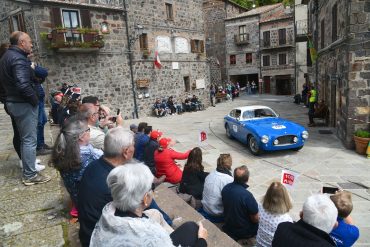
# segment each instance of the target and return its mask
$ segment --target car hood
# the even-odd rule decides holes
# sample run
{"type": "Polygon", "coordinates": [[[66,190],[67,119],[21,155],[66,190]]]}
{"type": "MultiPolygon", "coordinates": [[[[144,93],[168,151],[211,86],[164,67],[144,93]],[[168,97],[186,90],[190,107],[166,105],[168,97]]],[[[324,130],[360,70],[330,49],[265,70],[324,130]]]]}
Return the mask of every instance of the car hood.
{"type": "Polygon", "coordinates": [[[296,134],[300,133],[306,129],[302,126],[285,119],[279,118],[264,118],[262,119],[254,119],[246,121],[243,121],[243,124],[248,127],[254,129],[257,133],[261,135],[265,134],[274,135],[282,135],[293,134],[298,135],[296,134]]]}

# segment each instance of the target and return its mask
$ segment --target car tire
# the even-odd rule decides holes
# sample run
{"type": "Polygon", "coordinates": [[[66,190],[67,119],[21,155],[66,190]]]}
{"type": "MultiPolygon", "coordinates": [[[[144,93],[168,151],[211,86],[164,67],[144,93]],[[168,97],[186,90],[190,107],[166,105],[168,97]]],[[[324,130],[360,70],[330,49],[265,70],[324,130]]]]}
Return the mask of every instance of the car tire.
{"type": "Polygon", "coordinates": [[[252,135],[248,137],[248,147],[250,151],[252,154],[257,156],[261,154],[262,152],[255,137],[252,135]]]}
{"type": "Polygon", "coordinates": [[[300,146],[300,147],[292,149],[292,150],[297,151],[301,150],[303,147],[304,146],[300,146]]]}
{"type": "Polygon", "coordinates": [[[231,131],[228,124],[227,123],[225,127],[226,131],[226,134],[229,139],[233,139],[233,135],[232,137],[230,130],[231,131]]]}

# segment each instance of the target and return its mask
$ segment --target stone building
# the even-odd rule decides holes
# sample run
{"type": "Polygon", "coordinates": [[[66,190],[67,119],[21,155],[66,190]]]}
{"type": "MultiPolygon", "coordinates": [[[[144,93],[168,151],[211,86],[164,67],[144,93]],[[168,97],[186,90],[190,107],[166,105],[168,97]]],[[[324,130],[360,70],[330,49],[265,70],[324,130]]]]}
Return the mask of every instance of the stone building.
{"type": "Polygon", "coordinates": [[[329,107],[330,111],[330,125],[336,128],[338,137],[342,140],[345,146],[349,148],[353,148],[353,134],[356,129],[365,129],[369,130],[370,126],[370,41],[369,37],[370,5],[370,1],[324,0],[302,1],[308,5],[309,14],[309,28],[313,35],[313,40],[318,53],[318,57],[312,68],[310,75],[310,80],[316,84],[318,88],[319,100],[324,100],[329,107]]]}
{"type": "Polygon", "coordinates": [[[291,13],[286,13],[286,10],[282,4],[274,4],[260,7],[227,19],[225,20],[226,36],[226,59],[228,78],[233,82],[238,82],[244,87],[248,81],[259,82],[259,88],[261,93],[269,93],[278,94],[285,91],[279,88],[285,87],[284,83],[280,86],[280,80],[285,81],[286,77],[289,82],[294,74],[292,70],[294,61],[294,55],[293,40],[292,36],[293,32],[293,19],[291,13]],[[286,53],[285,64],[283,64],[283,59],[279,65],[278,57],[286,53]],[[285,29],[285,35],[279,39],[279,33],[282,34],[285,29]],[[275,86],[277,80],[278,87],[275,86]]]}
{"type": "Polygon", "coordinates": [[[120,108],[123,116],[128,117],[134,116],[135,110],[141,115],[151,114],[151,106],[156,97],[163,98],[172,95],[180,101],[188,95],[196,94],[207,105],[209,101],[208,93],[209,83],[209,67],[206,60],[204,45],[204,24],[201,0],[190,0],[126,1],[126,11],[123,0],[2,0],[0,18],[0,42],[7,42],[10,32],[17,30],[27,31],[34,41],[36,61],[50,70],[47,82],[48,88],[55,88],[66,82],[70,84],[75,83],[81,87],[83,95],[97,95],[103,103],[113,108],[120,108]],[[155,68],[153,64],[156,50],[158,52],[162,65],[161,69],[155,68]],[[132,74],[130,68],[130,61],[132,65],[132,74]]]}
{"type": "Polygon", "coordinates": [[[205,30],[206,44],[207,58],[210,63],[210,77],[211,83],[216,84],[227,81],[228,77],[226,67],[226,46],[225,23],[225,19],[236,16],[243,12],[248,10],[231,1],[227,0],[203,0],[203,8],[205,23],[205,30]]]}

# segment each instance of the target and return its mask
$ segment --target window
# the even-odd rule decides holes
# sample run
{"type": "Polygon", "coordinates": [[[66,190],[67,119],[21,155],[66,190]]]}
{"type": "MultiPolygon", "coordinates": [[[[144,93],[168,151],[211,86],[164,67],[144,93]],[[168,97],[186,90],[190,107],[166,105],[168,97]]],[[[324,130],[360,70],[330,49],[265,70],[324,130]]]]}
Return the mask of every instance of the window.
{"type": "Polygon", "coordinates": [[[263,46],[267,47],[270,46],[270,31],[267,31],[263,32],[263,46]]]}
{"type": "Polygon", "coordinates": [[[239,26],[239,41],[241,42],[250,40],[249,39],[249,35],[247,34],[247,30],[245,25],[241,26],[239,26]]]}
{"type": "Polygon", "coordinates": [[[189,92],[190,90],[190,80],[189,76],[184,76],[186,77],[182,77],[184,78],[184,82],[185,92],[189,92]]]}
{"type": "Polygon", "coordinates": [[[24,19],[23,12],[19,12],[21,13],[18,13],[9,17],[9,32],[11,33],[15,31],[21,31],[26,32],[25,23],[24,19]]]}
{"type": "Polygon", "coordinates": [[[166,12],[167,20],[173,20],[173,11],[172,4],[168,3],[165,3],[166,8],[166,12]]]}
{"type": "Polygon", "coordinates": [[[236,55],[230,55],[230,64],[236,64],[236,55]]]}
{"type": "Polygon", "coordinates": [[[270,66],[270,56],[269,55],[265,55],[264,57],[263,55],[263,66],[270,66]]]}
{"type": "Polygon", "coordinates": [[[320,36],[321,40],[321,48],[322,50],[325,46],[325,21],[324,18],[321,22],[321,38],[320,36]]]}
{"type": "Polygon", "coordinates": [[[246,53],[246,63],[248,64],[252,63],[252,53],[246,53]]]}
{"type": "Polygon", "coordinates": [[[71,42],[81,41],[81,34],[76,34],[72,32],[72,28],[73,29],[80,27],[81,27],[79,17],[79,12],[76,10],[62,10],[63,26],[67,28],[68,30],[66,34],[65,32],[65,38],[67,42],[73,41],[71,42]]]}
{"type": "Polygon", "coordinates": [[[204,53],[204,41],[202,40],[191,40],[191,52],[194,53],[204,53]]]}
{"type": "Polygon", "coordinates": [[[144,33],[139,36],[140,50],[148,50],[148,38],[146,33],[144,33]]]}
{"type": "Polygon", "coordinates": [[[332,42],[336,41],[337,39],[337,4],[335,4],[332,9],[332,42]]]}
{"type": "Polygon", "coordinates": [[[279,45],[285,45],[286,43],[286,29],[280,29],[278,30],[279,38],[279,45]]]}
{"type": "Polygon", "coordinates": [[[279,54],[279,65],[286,65],[287,63],[287,57],[286,53],[281,53],[283,54],[279,54]]]}

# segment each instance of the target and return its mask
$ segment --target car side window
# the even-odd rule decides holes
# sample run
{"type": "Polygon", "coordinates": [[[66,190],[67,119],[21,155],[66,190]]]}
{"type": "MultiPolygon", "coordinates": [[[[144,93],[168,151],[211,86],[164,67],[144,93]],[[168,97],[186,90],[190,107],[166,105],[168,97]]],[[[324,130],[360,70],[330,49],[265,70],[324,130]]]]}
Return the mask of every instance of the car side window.
{"type": "Polygon", "coordinates": [[[245,111],[243,114],[243,119],[249,119],[254,118],[254,112],[252,111],[245,111]]]}
{"type": "Polygon", "coordinates": [[[229,114],[229,116],[234,118],[235,116],[235,110],[232,110],[229,114]]]}

